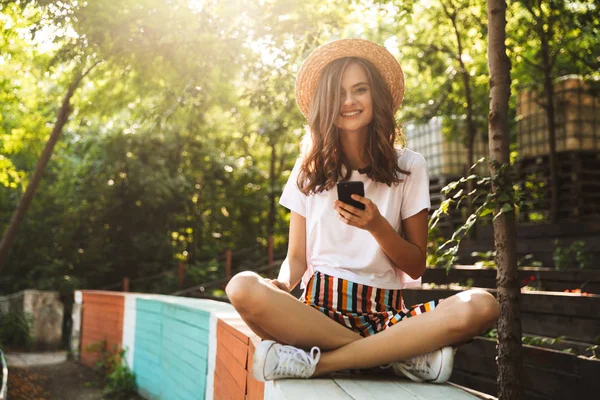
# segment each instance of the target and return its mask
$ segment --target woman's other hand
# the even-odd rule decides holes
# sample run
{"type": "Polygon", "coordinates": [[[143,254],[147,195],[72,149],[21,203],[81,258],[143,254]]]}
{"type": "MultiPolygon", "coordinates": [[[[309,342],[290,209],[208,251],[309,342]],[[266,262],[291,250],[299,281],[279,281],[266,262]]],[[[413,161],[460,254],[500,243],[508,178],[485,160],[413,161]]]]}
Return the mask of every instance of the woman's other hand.
{"type": "Polygon", "coordinates": [[[384,219],[379,210],[376,204],[369,199],[356,194],[352,194],[351,198],[365,205],[365,210],[362,210],[336,199],[334,204],[334,208],[338,213],[338,218],[343,222],[349,225],[353,226],[372,232],[379,228],[384,219]]]}
{"type": "Polygon", "coordinates": [[[279,289],[284,291],[288,293],[291,291],[288,285],[287,285],[283,282],[276,279],[265,279],[266,282],[274,286],[279,289]]]}

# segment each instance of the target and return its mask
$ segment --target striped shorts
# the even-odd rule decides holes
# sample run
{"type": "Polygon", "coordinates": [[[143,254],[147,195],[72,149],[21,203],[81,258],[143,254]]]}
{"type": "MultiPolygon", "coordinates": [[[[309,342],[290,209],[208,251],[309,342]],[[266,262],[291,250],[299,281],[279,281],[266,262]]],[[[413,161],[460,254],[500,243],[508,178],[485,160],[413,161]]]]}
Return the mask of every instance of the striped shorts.
{"type": "Polygon", "coordinates": [[[433,310],[440,302],[435,300],[407,308],[404,304],[401,290],[387,290],[356,283],[321,273],[317,271],[310,279],[301,299],[304,303],[320,311],[335,321],[365,337],[378,333],[406,318],[433,310]]]}

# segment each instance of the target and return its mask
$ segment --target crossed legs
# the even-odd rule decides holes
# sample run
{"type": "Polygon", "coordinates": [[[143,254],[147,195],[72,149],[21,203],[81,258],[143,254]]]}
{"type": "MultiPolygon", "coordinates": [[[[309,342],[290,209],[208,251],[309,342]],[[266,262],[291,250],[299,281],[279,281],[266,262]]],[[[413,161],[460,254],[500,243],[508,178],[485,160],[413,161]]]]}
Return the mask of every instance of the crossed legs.
{"type": "Polygon", "coordinates": [[[317,310],[304,304],[289,294],[275,287],[253,272],[244,272],[237,275],[231,280],[226,289],[228,297],[242,318],[255,333],[262,338],[303,348],[320,347],[322,353],[314,375],[323,375],[331,372],[348,369],[367,368],[407,359],[434,351],[445,346],[465,342],[491,326],[498,317],[499,307],[494,297],[486,291],[474,289],[463,292],[446,299],[438,305],[435,310],[404,320],[378,334],[365,338],[329,318],[317,310]]]}

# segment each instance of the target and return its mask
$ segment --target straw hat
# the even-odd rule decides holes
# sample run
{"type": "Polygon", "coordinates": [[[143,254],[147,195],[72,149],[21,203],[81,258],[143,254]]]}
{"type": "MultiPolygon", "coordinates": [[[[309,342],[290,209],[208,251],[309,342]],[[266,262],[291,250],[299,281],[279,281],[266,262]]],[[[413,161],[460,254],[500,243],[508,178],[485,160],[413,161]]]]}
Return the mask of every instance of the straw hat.
{"type": "Polygon", "coordinates": [[[319,47],[310,54],[303,63],[297,75],[295,90],[296,101],[304,116],[308,117],[311,103],[319,78],[324,67],[334,60],[345,57],[358,57],[370,61],[378,70],[387,83],[393,98],[393,113],[397,111],[402,102],[405,88],[403,71],[397,60],[387,49],[373,42],[362,39],[341,39],[330,42],[319,47]]]}

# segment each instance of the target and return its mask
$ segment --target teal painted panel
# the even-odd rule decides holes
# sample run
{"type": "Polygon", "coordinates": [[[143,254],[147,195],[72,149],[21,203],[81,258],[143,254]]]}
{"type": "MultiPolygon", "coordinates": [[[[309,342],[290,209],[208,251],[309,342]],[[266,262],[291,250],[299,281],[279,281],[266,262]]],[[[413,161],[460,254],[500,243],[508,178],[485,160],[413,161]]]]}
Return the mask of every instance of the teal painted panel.
{"type": "Polygon", "coordinates": [[[178,370],[173,369],[171,364],[167,363],[166,362],[165,367],[166,374],[164,375],[172,380],[172,381],[177,383],[177,385],[173,391],[173,393],[177,393],[181,392],[186,393],[197,393],[201,391],[204,385],[199,385],[198,383],[193,381],[188,377],[177,371],[178,370]]]}
{"type": "Polygon", "coordinates": [[[163,310],[164,314],[163,325],[163,340],[162,344],[163,352],[163,368],[169,381],[177,383],[171,394],[173,398],[190,399],[204,399],[206,380],[208,349],[208,337],[210,326],[210,313],[202,310],[195,309],[180,305],[168,304],[163,310]]]}
{"type": "Polygon", "coordinates": [[[165,315],[170,317],[170,318],[179,320],[187,324],[192,325],[209,330],[210,324],[210,314],[205,311],[196,309],[192,309],[188,307],[179,305],[167,304],[169,305],[165,305],[165,315]]]}
{"type": "Polygon", "coordinates": [[[165,396],[165,399],[190,400],[195,400],[199,398],[203,398],[204,394],[203,391],[201,395],[195,394],[183,389],[180,384],[173,380],[170,376],[166,376],[164,384],[164,392],[169,394],[169,396],[165,396]]]}
{"type": "Polygon", "coordinates": [[[140,299],[136,299],[136,326],[134,348],[134,371],[136,375],[137,383],[141,393],[150,393],[152,398],[161,399],[161,377],[162,373],[161,369],[162,323],[162,303],[154,300],[140,299]]]}
{"type": "Polygon", "coordinates": [[[191,338],[195,338],[199,335],[204,336],[208,335],[209,330],[204,328],[193,325],[188,324],[177,319],[169,318],[164,321],[168,321],[170,325],[181,333],[190,337],[191,338]]]}
{"type": "MultiPolygon", "coordinates": [[[[163,337],[167,337],[172,339],[176,344],[180,340],[186,344],[182,344],[189,350],[194,351],[200,348],[204,349],[208,348],[208,336],[205,332],[201,331],[194,332],[190,331],[187,332],[180,329],[173,325],[172,321],[168,320],[164,322],[163,337]]],[[[198,353],[199,355],[203,355],[204,351],[198,353]]]]}
{"type": "Polygon", "coordinates": [[[200,357],[193,353],[186,351],[183,347],[175,348],[174,344],[170,344],[166,344],[164,348],[166,353],[172,354],[175,357],[182,361],[186,365],[199,371],[205,375],[207,372],[207,358],[200,357]],[[169,350],[172,348],[174,350],[169,350]]]}
{"type": "Polygon", "coordinates": [[[155,300],[137,298],[136,303],[136,321],[134,336],[134,370],[140,393],[149,398],[169,400],[173,399],[190,400],[204,399],[205,396],[210,323],[210,312],[188,306],[155,300]]]}
{"type": "Polygon", "coordinates": [[[136,301],[136,311],[138,312],[142,311],[146,311],[160,315],[162,313],[164,304],[161,300],[140,299],[139,297],[136,301]]]}
{"type": "Polygon", "coordinates": [[[194,306],[190,304],[180,303],[165,303],[165,306],[192,311],[195,315],[210,318],[211,313],[210,310],[207,310],[202,308],[194,307],[194,306]]]}
{"type": "Polygon", "coordinates": [[[176,346],[178,344],[183,347],[188,351],[193,353],[202,358],[208,358],[208,346],[204,345],[197,340],[195,340],[179,335],[174,331],[169,331],[168,329],[166,336],[168,335],[168,340],[172,341],[176,346]]]}
{"type": "MultiPolygon", "coordinates": [[[[163,360],[163,365],[168,367],[169,373],[176,373],[180,377],[191,382],[191,387],[197,388],[199,386],[204,386],[203,379],[206,375],[206,371],[187,364],[183,364],[180,359],[172,355],[165,353],[165,357],[163,360]]],[[[186,383],[183,383],[185,387],[190,386],[186,383]]]]}

